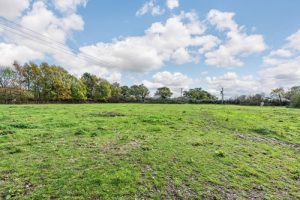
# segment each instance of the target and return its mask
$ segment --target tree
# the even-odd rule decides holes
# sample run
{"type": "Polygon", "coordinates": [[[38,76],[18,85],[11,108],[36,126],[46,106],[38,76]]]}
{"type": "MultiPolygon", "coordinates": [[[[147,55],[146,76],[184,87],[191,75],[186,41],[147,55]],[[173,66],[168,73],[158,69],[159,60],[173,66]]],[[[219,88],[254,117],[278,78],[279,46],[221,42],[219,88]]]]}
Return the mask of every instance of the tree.
{"type": "Polygon", "coordinates": [[[16,83],[18,85],[19,89],[22,89],[25,82],[25,72],[24,67],[17,62],[15,61],[13,64],[15,71],[14,69],[15,73],[16,83]]]}
{"type": "Polygon", "coordinates": [[[184,97],[191,99],[198,100],[213,100],[211,101],[217,100],[217,96],[216,98],[214,95],[212,95],[206,91],[201,88],[196,88],[194,89],[190,89],[189,91],[185,91],[184,93],[184,97]]]}
{"type": "Polygon", "coordinates": [[[300,108],[300,93],[295,93],[291,98],[291,107],[298,108],[300,108]]]}
{"type": "Polygon", "coordinates": [[[81,81],[85,84],[87,91],[87,97],[89,100],[93,100],[95,98],[95,94],[96,88],[99,82],[99,78],[98,80],[97,76],[87,73],[84,73],[81,78],[81,81]]]}
{"type": "Polygon", "coordinates": [[[0,86],[1,88],[5,88],[14,87],[16,82],[16,72],[12,69],[8,67],[4,67],[0,68],[0,86]]]}
{"type": "Polygon", "coordinates": [[[282,88],[275,88],[277,89],[273,89],[271,93],[271,95],[279,99],[280,103],[282,103],[282,99],[285,95],[285,90],[282,88]]]}
{"type": "Polygon", "coordinates": [[[119,83],[114,83],[112,84],[111,85],[111,95],[112,97],[117,99],[118,98],[121,96],[121,88],[119,83]]]}
{"type": "Polygon", "coordinates": [[[100,101],[106,101],[110,98],[111,98],[112,91],[111,90],[111,84],[107,81],[104,80],[102,81],[96,86],[95,93],[95,100],[100,101]]]}
{"type": "Polygon", "coordinates": [[[121,91],[120,94],[121,92],[122,97],[126,99],[130,97],[130,88],[127,86],[123,86],[119,89],[121,89],[121,91]]]}
{"type": "Polygon", "coordinates": [[[286,99],[291,100],[293,96],[300,93],[300,86],[295,86],[293,87],[288,91],[285,93],[285,98],[288,98],[286,99]]]}
{"type": "Polygon", "coordinates": [[[173,94],[169,88],[167,87],[160,87],[162,88],[158,88],[155,94],[155,96],[159,96],[160,98],[165,99],[170,98],[173,94]]]}
{"type": "Polygon", "coordinates": [[[150,92],[148,88],[142,84],[143,85],[134,85],[130,87],[130,94],[134,96],[137,100],[141,100],[144,101],[146,97],[150,94],[150,92]]]}
{"type": "Polygon", "coordinates": [[[86,101],[87,99],[87,90],[85,85],[82,81],[77,79],[78,78],[73,77],[72,79],[71,90],[71,95],[73,100],[78,101],[86,101]]]}
{"type": "Polygon", "coordinates": [[[148,88],[142,84],[143,85],[139,85],[139,86],[141,93],[142,100],[143,102],[148,95],[149,97],[150,92],[148,88]]]}

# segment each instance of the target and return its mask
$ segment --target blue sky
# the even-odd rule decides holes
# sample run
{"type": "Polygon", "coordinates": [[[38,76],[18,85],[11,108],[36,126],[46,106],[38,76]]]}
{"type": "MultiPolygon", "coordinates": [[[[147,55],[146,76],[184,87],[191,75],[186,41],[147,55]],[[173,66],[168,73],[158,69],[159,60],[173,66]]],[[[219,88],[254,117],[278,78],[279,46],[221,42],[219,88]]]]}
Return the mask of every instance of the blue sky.
{"type": "Polygon", "coordinates": [[[18,35],[0,27],[0,52],[3,56],[0,60],[0,65],[8,65],[16,60],[22,63],[30,61],[41,62],[45,60],[51,63],[61,65],[74,74],[78,76],[84,72],[94,73],[113,82],[117,81],[123,84],[144,84],[153,90],[158,87],[169,86],[176,94],[181,88],[202,87],[215,94],[224,86],[227,97],[243,94],[268,93],[272,87],[289,87],[300,84],[300,2],[296,0],[285,1],[281,0],[238,0],[136,0],[132,1],[126,0],[44,0],[40,1],[24,0],[1,0],[0,5],[1,22],[9,26],[11,22],[19,24],[18,35]],[[24,28],[35,32],[37,38],[46,37],[63,45],[53,47],[50,41],[43,44],[39,41],[25,38],[24,28]],[[64,48],[69,54],[58,52],[57,48],[64,48]]]}

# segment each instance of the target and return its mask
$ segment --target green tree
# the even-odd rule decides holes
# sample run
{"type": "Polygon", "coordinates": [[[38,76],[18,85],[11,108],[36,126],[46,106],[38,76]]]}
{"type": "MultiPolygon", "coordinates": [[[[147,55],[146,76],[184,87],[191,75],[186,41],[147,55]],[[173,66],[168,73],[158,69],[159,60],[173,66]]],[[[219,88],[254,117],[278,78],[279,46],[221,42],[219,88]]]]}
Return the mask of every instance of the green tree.
{"type": "Polygon", "coordinates": [[[203,88],[196,88],[192,89],[188,90],[190,91],[185,91],[184,93],[184,97],[191,99],[198,100],[217,100],[217,98],[213,95],[212,95],[208,92],[204,90],[201,89],[203,88]]]}
{"type": "Polygon", "coordinates": [[[120,97],[121,95],[121,88],[119,83],[115,83],[111,84],[111,94],[112,98],[115,98],[116,99],[120,97]]]}
{"type": "Polygon", "coordinates": [[[150,94],[150,92],[148,88],[142,84],[143,85],[134,85],[130,87],[130,94],[134,96],[137,100],[141,100],[144,101],[146,97],[150,94]]]}
{"type": "Polygon", "coordinates": [[[165,99],[170,98],[173,94],[169,88],[167,87],[160,87],[162,88],[158,88],[155,94],[155,96],[159,96],[160,98],[165,99]]]}
{"type": "Polygon", "coordinates": [[[275,88],[277,89],[273,89],[271,93],[272,96],[279,99],[280,103],[282,103],[282,99],[285,95],[285,90],[282,88],[275,88]]]}
{"type": "Polygon", "coordinates": [[[121,91],[120,94],[121,92],[122,97],[126,99],[130,97],[130,88],[127,86],[123,86],[119,89],[121,89],[121,91]]]}
{"type": "Polygon", "coordinates": [[[300,108],[300,93],[295,93],[291,98],[291,107],[298,108],[300,108]]]}
{"type": "Polygon", "coordinates": [[[77,79],[78,78],[73,77],[72,79],[71,88],[71,95],[73,100],[78,101],[86,101],[87,99],[87,91],[86,86],[82,81],[77,79]]]}
{"type": "Polygon", "coordinates": [[[149,96],[150,92],[148,88],[142,84],[143,85],[139,85],[140,90],[141,94],[142,101],[144,101],[147,96],[149,96]]]}
{"type": "Polygon", "coordinates": [[[108,81],[102,80],[104,81],[102,81],[96,86],[95,95],[95,100],[100,101],[107,101],[112,96],[111,85],[108,81]]]}
{"type": "Polygon", "coordinates": [[[51,66],[46,63],[42,63],[40,67],[41,73],[41,75],[39,79],[39,89],[41,90],[42,98],[43,100],[50,101],[61,101],[70,100],[72,99],[71,92],[72,76],[64,69],[58,66],[53,65],[51,66]]]}
{"type": "Polygon", "coordinates": [[[95,98],[95,94],[96,88],[99,82],[99,78],[98,80],[97,76],[93,75],[89,73],[84,73],[81,78],[81,81],[85,84],[87,91],[87,98],[90,100],[94,100],[95,98]]]}
{"type": "Polygon", "coordinates": [[[300,86],[295,86],[293,87],[288,91],[285,93],[285,98],[288,98],[286,99],[291,100],[293,96],[300,93],[300,86]]]}
{"type": "Polygon", "coordinates": [[[8,67],[1,67],[0,70],[0,87],[3,88],[15,87],[16,83],[16,72],[12,69],[8,67]]]}

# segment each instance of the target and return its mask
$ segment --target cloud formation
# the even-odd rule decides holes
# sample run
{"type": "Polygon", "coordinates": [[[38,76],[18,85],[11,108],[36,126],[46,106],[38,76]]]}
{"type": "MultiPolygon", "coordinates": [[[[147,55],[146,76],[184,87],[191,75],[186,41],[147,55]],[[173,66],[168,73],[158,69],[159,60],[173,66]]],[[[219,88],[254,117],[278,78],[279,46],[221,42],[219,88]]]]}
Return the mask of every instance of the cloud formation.
{"type": "Polygon", "coordinates": [[[253,94],[260,93],[264,91],[261,87],[259,80],[254,79],[254,77],[250,75],[246,76],[239,76],[237,73],[233,72],[228,72],[224,74],[225,75],[210,77],[206,77],[205,83],[206,82],[208,86],[208,91],[217,96],[221,95],[220,94],[221,88],[224,88],[226,98],[233,97],[243,94],[253,94]]]}
{"type": "Polygon", "coordinates": [[[190,88],[190,87],[195,81],[191,78],[186,75],[179,72],[174,72],[174,73],[166,71],[162,71],[164,72],[159,72],[153,75],[152,79],[150,80],[151,81],[147,80],[142,81],[142,85],[143,84],[147,87],[154,93],[157,88],[164,87],[168,87],[173,93],[175,97],[180,96],[181,88],[186,90],[190,88]]]}
{"type": "Polygon", "coordinates": [[[264,83],[270,85],[270,87],[290,87],[299,84],[300,76],[300,30],[299,30],[286,38],[286,43],[280,48],[276,50],[271,51],[269,55],[263,58],[263,62],[265,66],[259,73],[264,83]]]}
{"type": "Polygon", "coordinates": [[[190,62],[196,62],[199,52],[192,49],[194,48],[198,48],[206,51],[216,45],[212,44],[218,41],[216,37],[209,35],[203,35],[205,31],[205,27],[195,13],[186,13],[182,12],[181,14],[171,17],[164,23],[158,22],[154,23],[146,30],[144,35],[142,36],[129,37],[115,40],[111,43],[96,43],[98,44],[82,47],[80,50],[85,53],[99,57],[106,63],[110,63],[110,67],[124,71],[144,72],[149,71],[156,70],[164,66],[165,62],[171,61],[178,64],[182,64],[190,62]]]}
{"type": "Polygon", "coordinates": [[[22,15],[23,11],[29,7],[30,0],[1,0],[0,3],[0,17],[2,17],[10,19],[14,19],[22,15]]]}
{"type": "Polygon", "coordinates": [[[222,12],[218,10],[211,10],[208,14],[207,19],[210,24],[214,26],[220,31],[226,32],[226,41],[221,44],[216,50],[205,53],[206,61],[205,59],[206,64],[221,67],[230,67],[230,68],[243,66],[244,64],[240,58],[253,54],[262,52],[266,49],[266,45],[264,41],[264,37],[261,35],[250,35],[245,32],[243,27],[239,26],[233,19],[236,14],[229,12],[222,12]]]}
{"type": "Polygon", "coordinates": [[[146,14],[149,13],[154,16],[156,16],[164,14],[165,10],[160,7],[157,3],[156,0],[151,0],[146,2],[145,2],[143,6],[136,12],[136,16],[141,16],[146,14]]]}
{"type": "Polygon", "coordinates": [[[86,5],[88,1],[89,0],[52,0],[54,5],[56,9],[64,13],[66,12],[68,13],[72,13],[76,12],[77,7],[80,6],[86,6],[86,5]]]}
{"type": "Polygon", "coordinates": [[[172,10],[173,9],[177,8],[178,6],[179,8],[179,0],[167,0],[166,4],[167,2],[167,7],[172,10]]]}

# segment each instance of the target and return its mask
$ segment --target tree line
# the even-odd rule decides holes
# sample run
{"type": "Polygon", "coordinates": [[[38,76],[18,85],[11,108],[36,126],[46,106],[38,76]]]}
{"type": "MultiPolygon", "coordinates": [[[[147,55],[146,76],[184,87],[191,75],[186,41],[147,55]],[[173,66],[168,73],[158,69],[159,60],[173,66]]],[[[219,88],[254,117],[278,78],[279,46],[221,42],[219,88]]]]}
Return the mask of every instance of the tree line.
{"type": "Polygon", "coordinates": [[[226,100],[226,103],[230,104],[247,105],[261,105],[263,102],[263,105],[278,106],[287,106],[291,107],[300,108],[300,86],[295,86],[286,90],[282,87],[273,89],[269,95],[267,97],[265,94],[245,95],[237,96],[237,97],[226,100]]]}
{"type": "MultiPolygon", "coordinates": [[[[45,63],[38,64],[32,63],[28,63],[21,65],[15,62],[12,67],[0,67],[0,103],[27,103],[34,102],[38,103],[65,102],[116,102],[114,103],[123,102],[166,102],[170,101],[173,94],[168,87],[162,87],[157,89],[154,98],[149,98],[150,90],[144,85],[121,86],[119,83],[111,83],[104,79],[89,73],[85,73],[79,78],[72,75],[62,67],[45,63]]],[[[184,92],[183,97],[187,99],[199,101],[216,101],[217,98],[201,88],[195,88],[184,92]]]]}
{"type": "MultiPolygon", "coordinates": [[[[110,82],[93,74],[85,73],[79,78],[72,75],[62,67],[45,63],[38,64],[32,63],[25,63],[24,65],[14,62],[12,67],[0,67],[0,103],[70,103],[101,102],[122,103],[131,102],[156,103],[189,103],[193,104],[202,103],[221,103],[217,97],[200,88],[193,88],[183,92],[181,97],[172,98],[173,94],[169,87],[165,87],[158,88],[153,97],[150,97],[150,91],[144,84],[128,86],[110,82]]],[[[263,105],[300,107],[300,86],[296,86],[287,90],[280,88],[273,89],[268,98],[263,94],[247,95],[243,95],[226,100],[223,102],[227,104],[248,105],[260,105],[264,103],[263,105]]]]}

